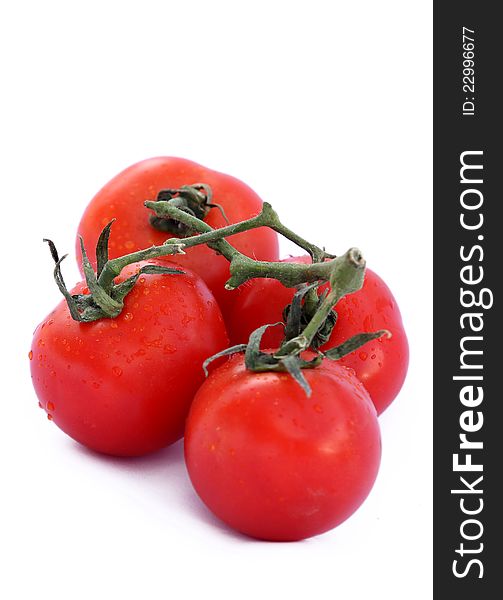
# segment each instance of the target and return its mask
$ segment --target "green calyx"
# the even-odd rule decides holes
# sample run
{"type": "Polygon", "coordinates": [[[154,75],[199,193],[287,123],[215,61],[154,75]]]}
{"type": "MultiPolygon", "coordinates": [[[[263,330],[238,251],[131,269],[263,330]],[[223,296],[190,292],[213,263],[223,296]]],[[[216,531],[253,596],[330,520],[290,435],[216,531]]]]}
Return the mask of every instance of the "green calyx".
{"type": "Polygon", "coordinates": [[[55,262],[54,277],[59,289],[65,298],[71,315],[74,320],[80,322],[90,322],[105,318],[115,318],[120,315],[124,306],[124,300],[136,283],[141,274],[183,274],[182,270],[155,265],[143,265],[137,272],[120,283],[116,283],[113,279],[105,286],[99,282],[99,278],[108,262],[108,243],[112,221],[103,230],[98,241],[96,251],[98,269],[94,270],[88,258],[82,238],[80,238],[82,257],[82,263],[85,279],[89,290],[88,294],[70,294],[63,278],[60,265],[67,255],[60,258],[54,243],[48,239],[43,240],[48,243],[52,257],[55,262]]]}
{"type": "MultiPolygon", "coordinates": [[[[204,221],[209,212],[213,208],[218,208],[227,222],[228,220],[222,207],[218,204],[211,202],[212,196],[212,190],[207,184],[201,183],[191,184],[176,188],[161,190],[158,194],[155,202],[167,202],[174,207],[185,213],[198,219],[204,221]]],[[[192,235],[195,232],[188,225],[173,217],[163,216],[158,214],[154,214],[149,217],[150,224],[157,230],[175,235],[182,238],[192,235]]]]}
{"type": "Polygon", "coordinates": [[[321,364],[324,359],[338,360],[358,349],[366,343],[384,336],[390,337],[390,331],[382,330],[370,333],[361,333],[353,336],[341,344],[325,352],[317,351],[314,357],[309,360],[304,359],[299,353],[293,351],[287,354],[280,350],[268,353],[260,350],[261,340],[267,328],[285,324],[279,322],[261,326],[252,333],[247,344],[239,344],[224,350],[208,358],[203,365],[206,376],[208,375],[208,367],[214,360],[238,353],[245,352],[245,365],[247,369],[256,372],[265,372],[269,371],[280,372],[288,372],[304,391],[309,398],[311,394],[311,388],[301,370],[315,368],[321,364]]]}
{"type": "MultiPolygon", "coordinates": [[[[283,318],[285,325],[285,342],[298,337],[311,321],[327,296],[329,290],[325,290],[322,294],[318,294],[319,281],[309,285],[302,284],[294,295],[291,304],[287,305],[283,311],[283,318]]],[[[337,321],[337,315],[336,311],[332,309],[314,335],[310,345],[311,349],[316,350],[327,342],[337,321]]]]}

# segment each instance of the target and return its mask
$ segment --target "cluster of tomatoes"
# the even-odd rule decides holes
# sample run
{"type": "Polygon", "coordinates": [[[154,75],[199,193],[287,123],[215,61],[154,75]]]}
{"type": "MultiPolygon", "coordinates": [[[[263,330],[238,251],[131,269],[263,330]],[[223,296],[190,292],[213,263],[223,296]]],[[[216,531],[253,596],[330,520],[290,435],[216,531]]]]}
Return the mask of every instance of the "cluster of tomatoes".
{"type": "MultiPolygon", "coordinates": [[[[98,452],[119,456],[139,456],[161,449],[184,436],[186,465],[194,488],[211,511],[239,532],[267,540],[298,540],[327,531],[346,519],[363,501],[373,485],[380,462],[380,436],[377,416],[394,400],[404,380],[408,362],[408,347],[398,307],[388,287],[376,274],[367,269],[363,287],[336,304],[338,319],[332,335],[321,351],[337,345],[354,334],[386,328],[393,336],[376,340],[337,361],[323,360],[321,365],[303,372],[313,392],[308,396],[288,373],[248,371],[242,353],[215,362],[205,380],[202,363],[231,344],[246,343],[251,333],[261,325],[281,321],[284,307],[290,303],[295,292],[273,279],[256,279],[231,292],[223,287],[229,276],[229,262],[205,245],[188,248],[186,253],[155,260],[156,264],[178,265],[179,273],[141,275],[126,298],[120,316],[83,323],[73,319],[65,299],[37,327],[29,354],[33,384],[46,416],[73,439],[98,452]]],[[[161,190],[201,181],[210,186],[222,210],[211,209],[204,219],[213,229],[248,219],[260,212],[262,201],[250,188],[238,180],[186,160],[156,157],[131,166],[109,182],[90,202],[77,229],[88,250],[91,263],[96,266],[95,248],[103,228],[114,218],[109,241],[110,259],[163,243],[170,235],[153,227],[143,201],[155,198],[161,190]]],[[[263,226],[232,236],[228,241],[243,254],[264,261],[279,261],[277,233],[263,226]]],[[[267,329],[262,346],[274,349],[282,343],[281,327],[267,329]]],[[[127,266],[116,278],[117,285],[138,271],[142,262],[127,266]]],[[[84,280],[71,291],[72,296],[89,293],[84,280]]],[[[287,261],[308,262],[310,258],[301,256],[287,261]]]]}

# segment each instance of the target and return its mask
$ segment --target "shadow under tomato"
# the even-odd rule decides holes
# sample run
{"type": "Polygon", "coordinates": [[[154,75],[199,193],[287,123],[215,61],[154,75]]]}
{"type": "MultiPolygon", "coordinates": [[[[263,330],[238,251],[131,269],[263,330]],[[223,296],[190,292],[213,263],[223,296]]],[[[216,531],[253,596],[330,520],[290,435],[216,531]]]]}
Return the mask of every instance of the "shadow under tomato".
{"type": "Polygon", "coordinates": [[[144,487],[149,487],[154,495],[162,502],[166,503],[166,510],[174,509],[174,502],[178,503],[180,510],[188,511],[196,519],[208,525],[216,528],[227,536],[252,542],[260,541],[236,532],[214,516],[205,506],[193,489],[185,467],[183,451],[183,439],[166,448],[142,457],[116,457],[96,452],[72,440],[74,450],[90,460],[105,465],[109,465],[115,470],[129,475],[134,478],[139,479],[144,487]]]}

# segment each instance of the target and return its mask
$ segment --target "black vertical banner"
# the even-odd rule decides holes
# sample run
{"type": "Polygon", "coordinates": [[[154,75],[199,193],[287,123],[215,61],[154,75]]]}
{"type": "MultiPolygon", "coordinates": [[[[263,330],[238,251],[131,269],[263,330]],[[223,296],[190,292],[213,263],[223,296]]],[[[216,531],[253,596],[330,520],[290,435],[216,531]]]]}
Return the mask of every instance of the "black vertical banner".
{"type": "Polygon", "coordinates": [[[503,316],[500,311],[503,249],[503,230],[499,217],[503,203],[503,134],[501,90],[503,75],[503,29],[497,14],[502,6],[497,2],[473,1],[438,2],[434,3],[434,574],[434,599],[448,598],[485,600],[500,597],[503,566],[502,514],[503,510],[503,359],[503,316]]]}

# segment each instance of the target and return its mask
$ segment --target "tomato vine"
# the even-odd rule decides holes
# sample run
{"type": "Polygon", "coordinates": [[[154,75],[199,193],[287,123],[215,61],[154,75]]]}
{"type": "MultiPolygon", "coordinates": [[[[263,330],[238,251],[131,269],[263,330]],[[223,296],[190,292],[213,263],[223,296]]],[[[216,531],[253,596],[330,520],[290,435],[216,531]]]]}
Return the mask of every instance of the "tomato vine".
{"type": "Polygon", "coordinates": [[[317,334],[324,329],[324,336],[328,338],[335,323],[333,308],[341,298],[359,290],[363,284],[366,263],[359,248],[351,248],[341,256],[331,254],[304,239],[284,225],[270,204],[264,203],[261,212],[252,218],[214,230],[203,220],[210,209],[220,206],[212,202],[211,188],[207,184],[199,183],[161,191],[155,201],[145,200],[145,207],[152,210],[151,224],[170,232],[176,231],[185,237],[168,239],[165,243],[111,259],[108,256],[108,242],[113,221],[104,228],[98,240],[96,251],[97,267],[95,272],[86,254],[84,243],[80,238],[84,274],[90,293],[73,296],[67,291],[61,272],[61,261],[53,243],[49,241],[55,263],[55,279],[68,304],[72,319],[79,321],[91,321],[103,318],[115,318],[121,313],[125,296],[132,290],[140,274],[168,273],[178,274],[184,271],[158,266],[143,266],[137,274],[118,284],[113,282],[124,268],[137,262],[183,253],[190,248],[204,244],[226,258],[230,264],[230,277],[224,287],[232,291],[252,278],[274,278],[287,287],[300,287],[287,319],[285,340],[277,350],[268,354],[260,351],[260,341],[267,325],[252,333],[248,344],[235,346],[210,358],[205,364],[205,370],[212,358],[246,350],[246,368],[255,371],[273,370],[288,371],[309,395],[310,388],[300,369],[316,367],[323,358],[337,360],[372,340],[390,334],[387,330],[357,334],[335,348],[322,354],[318,349],[317,334]],[[259,227],[269,227],[308,252],[312,260],[310,264],[258,261],[237,250],[226,238],[259,227]],[[311,317],[301,330],[299,323],[300,306],[303,301],[311,307],[311,317]],[[317,291],[318,283],[330,283],[330,291],[319,297],[317,291]],[[316,358],[306,361],[300,355],[310,348],[317,352],[316,358]]]}

